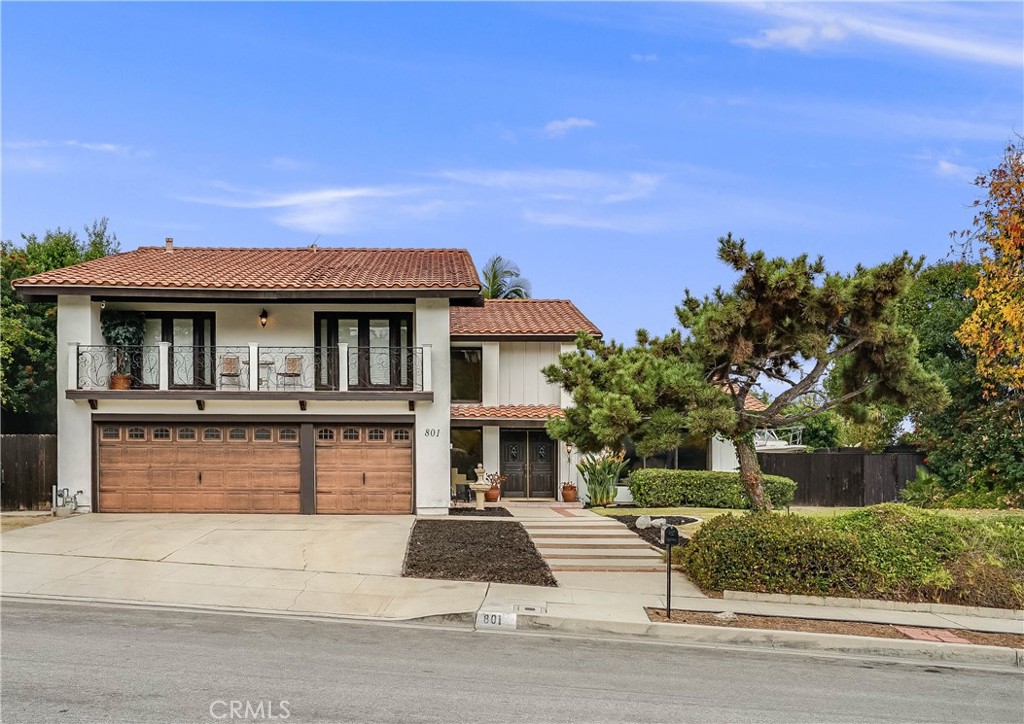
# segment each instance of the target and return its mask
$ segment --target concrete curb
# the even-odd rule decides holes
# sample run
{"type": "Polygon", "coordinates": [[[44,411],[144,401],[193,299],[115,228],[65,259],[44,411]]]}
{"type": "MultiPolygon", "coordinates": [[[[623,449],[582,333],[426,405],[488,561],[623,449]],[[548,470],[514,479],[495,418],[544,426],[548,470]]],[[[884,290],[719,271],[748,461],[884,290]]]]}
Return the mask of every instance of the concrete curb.
{"type": "Polygon", "coordinates": [[[987,665],[1009,668],[1024,668],[1024,650],[992,646],[957,644],[843,635],[650,622],[602,621],[519,614],[517,618],[517,629],[577,634],[625,635],[667,641],[740,646],[820,653],[832,653],[884,658],[896,658],[960,664],[987,665]]]}
{"type": "Polygon", "coordinates": [[[318,620],[367,623],[445,625],[472,628],[476,612],[458,612],[399,618],[394,618],[314,611],[200,604],[178,603],[95,597],[71,596],[25,593],[1,593],[0,601],[39,601],[62,604],[87,604],[91,605],[188,611],[228,614],[235,614],[318,620]]]}
{"type": "Polygon", "coordinates": [[[921,602],[917,603],[871,599],[758,593],[741,591],[724,590],[722,599],[755,602],[778,603],[803,605],[902,611],[993,618],[1024,621],[1024,611],[1016,609],[1007,609],[921,602]]]}

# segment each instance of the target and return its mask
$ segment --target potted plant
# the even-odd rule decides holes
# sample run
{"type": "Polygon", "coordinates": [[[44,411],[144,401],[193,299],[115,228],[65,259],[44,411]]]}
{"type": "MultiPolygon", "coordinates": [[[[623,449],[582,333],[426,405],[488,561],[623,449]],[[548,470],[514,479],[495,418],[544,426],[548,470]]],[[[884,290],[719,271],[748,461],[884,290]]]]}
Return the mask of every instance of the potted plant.
{"type": "Polygon", "coordinates": [[[138,348],[142,346],[145,334],[145,316],[140,312],[116,310],[103,310],[100,317],[101,331],[108,345],[116,347],[115,356],[115,368],[110,377],[110,390],[128,390],[132,380],[131,370],[131,348],[138,348]]]}
{"type": "Polygon", "coordinates": [[[497,502],[500,498],[502,483],[506,480],[506,476],[501,475],[500,473],[495,472],[487,474],[486,478],[486,482],[490,484],[490,488],[485,493],[484,497],[486,502],[497,502]]]}
{"type": "Polygon", "coordinates": [[[561,495],[563,502],[577,502],[578,498],[578,490],[576,484],[570,481],[561,483],[561,495]]]}

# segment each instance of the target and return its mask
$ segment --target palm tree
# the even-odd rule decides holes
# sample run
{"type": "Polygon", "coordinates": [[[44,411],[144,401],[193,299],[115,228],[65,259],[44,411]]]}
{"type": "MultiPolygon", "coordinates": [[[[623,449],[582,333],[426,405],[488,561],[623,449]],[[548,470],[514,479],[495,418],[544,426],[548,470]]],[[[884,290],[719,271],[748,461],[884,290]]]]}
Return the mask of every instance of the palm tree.
{"type": "Polygon", "coordinates": [[[523,277],[517,264],[513,261],[504,259],[502,256],[495,254],[486,262],[481,271],[481,275],[483,280],[482,295],[485,299],[525,299],[531,297],[531,286],[529,280],[523,277]]]}

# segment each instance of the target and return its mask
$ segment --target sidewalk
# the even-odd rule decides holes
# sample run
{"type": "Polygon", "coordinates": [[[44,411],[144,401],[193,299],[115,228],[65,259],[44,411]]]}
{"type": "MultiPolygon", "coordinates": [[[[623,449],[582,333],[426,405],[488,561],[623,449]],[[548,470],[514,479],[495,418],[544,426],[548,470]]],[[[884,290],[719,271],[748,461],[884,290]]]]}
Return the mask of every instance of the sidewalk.
{"type": "MultiPolygon", "coordinates": [[[[986,648],[999,662],[1016,655],[1012,649],[814,634],[652,623],[644,607],[665,608],[665,571],[610,570],[600,556],[568,559],[574,563],[554,573],[560,584],[557,588],[402,578],[398,542],[413,519],[379,521],[295,520],[218,516],[182,522],[168,518],[157,531],[137,516],[125,522],[93,514],[4,533],[0,561],[3,595],[174,606],[396,621],[460,615],[468,620],[480,612],[516,614],[516,627],[589,634],[608,634],[789,647],[822,649],[830,641],[859,639],[842,650],[904,650],[913,643],[915,655],[931,651],[944,660],[959,660],[986,648]],[[307,550],[320,535],[340,543],[338,526],[362,530],[360,540],[379,537],[380,530],[393,531],[387,567],[366,567],[353,558],[337,559],[326,555],[311,561],[307,550]],[[236,549],[240,534],[254,535],[284,548],[272,556],[236,549]],[[94,531],[78,549],[65,543],[75,527],[94,531]],[[134,558],[125,557],[126,541],[134,534],[144,543],[134,558]]],[[[673,609],[865,622],[1005,633],[1024,633],[1024,619],[940,613],[706,598],[679,573],[673,575],[673,609]]],[[[533,536],[543,535],[558,515],[558,538],[540,538],[545,556],[564,555],[555,540],[591,540],[594,535],[615,538],[613,551],[629,550],[627,565],[639,548],[620,549],[619,535],[605,523],[595,524],[589,511],[513,511],[533,536]]]]}

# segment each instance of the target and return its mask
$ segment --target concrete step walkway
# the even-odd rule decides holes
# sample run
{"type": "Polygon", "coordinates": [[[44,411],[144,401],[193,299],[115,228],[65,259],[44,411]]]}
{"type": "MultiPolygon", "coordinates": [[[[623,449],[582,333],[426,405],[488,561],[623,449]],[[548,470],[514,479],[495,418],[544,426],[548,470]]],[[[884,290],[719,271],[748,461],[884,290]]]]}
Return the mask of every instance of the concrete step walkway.
{"type": "MultiPolygon", "coordinates": [[[[505,504],[523,526],[562,587],[611,593],[656,595],[664,594],[666,587],[666,569],[662,552],[650,545],[616,520],[596,514],[577,505],[557,504],[505,504]]],[[[675,570],[672,574],[673,593],[677,596],[704,598],[703,593],[689,582],[681,573],[675,570]]]]}

